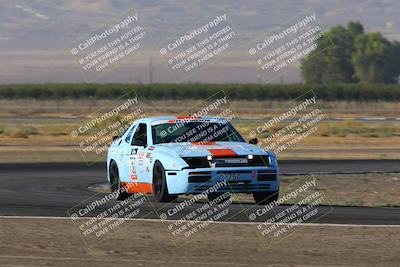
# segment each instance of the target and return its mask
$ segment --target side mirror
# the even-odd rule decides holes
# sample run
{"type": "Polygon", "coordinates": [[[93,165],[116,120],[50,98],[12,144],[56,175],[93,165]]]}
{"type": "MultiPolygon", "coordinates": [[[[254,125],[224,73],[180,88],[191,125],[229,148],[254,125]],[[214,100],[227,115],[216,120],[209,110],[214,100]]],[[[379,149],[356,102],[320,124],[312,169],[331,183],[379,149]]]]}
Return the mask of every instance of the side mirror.
{"type": "Polygon", "coordinates": [[[113,136],[112,139],[114,141],[120,138],[122,136],[116,135],[118,136],[113,136]]]}
{"type": "Polygon", "coordinates": [[[249,140],[249,144],[254,144],[254,145],[258,144],[258,139],[256,138],[252,138],[254,139],[249,140]]]}

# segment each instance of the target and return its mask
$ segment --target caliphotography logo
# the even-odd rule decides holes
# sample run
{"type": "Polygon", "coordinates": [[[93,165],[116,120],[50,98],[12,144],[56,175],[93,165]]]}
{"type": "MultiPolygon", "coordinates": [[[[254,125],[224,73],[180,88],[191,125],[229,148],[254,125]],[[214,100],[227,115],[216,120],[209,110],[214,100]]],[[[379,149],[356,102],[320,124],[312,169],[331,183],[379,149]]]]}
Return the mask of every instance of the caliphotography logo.
{"type": "Polygon", "coordinates": [[[254,58],[265,82],[270,82],[278,78],[291,67],[297,64],[302,60],[308,59],[312,57],[317,56],[333,44],[331,39],[325,35],[324,29],[315,12],[312,8],[308,8],[288,21],[282,24],[258,38],[249,45],[248,53],[254,58]]]}
{"type": "Polygon", "coordinates": [[[118,202],[113,201],[121,194],[125,194],[129,192],[130,188],[126,186],[118,188],[117,190],[103,196],[102,194],[98,193],[76,205],[67,211],[67,214],[71,219],[74,225],[81,236],[83,243],[89,248],[97,245],[114,234],[124,229],[123,227],[129,219],[140,218],[146,214],[146,210],[144,207],[149,201],[147,196],[141,193],[136,193],[131,195],[122,201],[118,202]]]}
{"type": "Polygon", "coordinates": [[[141,19],[135,9],[131,9],[121,17],[114,18],[113,21],[82,37],[75,41],[71,45],[70,53],[78,65],[80,70],[84,78],[87,82],[92,82],[114,69],[121,62],[128,58],[132,59],[134,55],[139,53],[151,45],[149,39],[148,35],[142,24],[141,19]]]}
{"type": "Polygon", "coordinates": [[[146,117],[146,114],[144,108],[135,92],[129,91],[109,104],[101,108],[92,114],[88,115],[86,119],[82,120],[70,128],[70,136],[77,145],[83,158],[89,166],[90,165],[100,160],[105,158],[110,143],[114,141],[114,139],[124,133],[127,127],[137,120],[146,117]]]}
{"type": "MultiPolygon", "coordinates": [[[[278,197],[272,196],[273,200],[262,206],[258,206],[251,208],[246,211],[249,221],[256,223],[255,227],[262,245],[265,249],[269,249],[298,231],[303,227],[305,223],[315,223],[320,219],[334,211],[324,193],[324,189],[319,186],[317,176],[312,175],[299,180],[288,186],[288,190],[284,192],[278,197]]],[[[265,203],[265,200],[260,203],[265,203]]]]}
{"type": "Polygon", "coordinates": [[[159,51],[161,56],[165,58],[169,69],[176,82],[181,82],[197,73],[210,64],[232,53],[240,44],[239,34],[235,30],[229,19],[226,11],[220,10],[210,17],[202,19],[202,21],[168,38],[161,46],[159,51]]]}
{"type": "Polygon", "coordinates": [[[255,123],[256,126],[250,130],[248,134],[252,138],[257,138],[259,145],[266,150],[274,152],[276,154],[293,152],[296,148],[300,147],[303,142],[312,142],[313,136],[322,134],[328,131],[332,126],[331,122],[324,113],[322,108],[313,90],[309,91],[293,100],[288,106],[279,108],[276,110],[270,113],[273,117],[255,123]]]}

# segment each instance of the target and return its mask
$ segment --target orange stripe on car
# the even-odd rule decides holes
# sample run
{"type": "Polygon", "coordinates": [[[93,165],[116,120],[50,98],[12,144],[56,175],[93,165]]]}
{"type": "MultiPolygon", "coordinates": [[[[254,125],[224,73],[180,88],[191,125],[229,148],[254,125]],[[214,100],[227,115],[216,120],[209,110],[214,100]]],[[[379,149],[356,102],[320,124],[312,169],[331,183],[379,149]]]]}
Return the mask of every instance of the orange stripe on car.
{"type": "Polygon", "coordinates": [[[138,193],[152,193],[153,191],[152,184],[146,183],[125,182],[122,182],[121,185],[126,187],[129,194],[138,193]]]}
{"type": "Polygon", "coordinates": [[[193,116],[177,116],[176,118],[179,120],[196,120],[200,118],[201,117],[193,116]]]}
{"type": "Polygon", "coordinates": [[[234,151],[230,149],[208,149],[209,152],[215,157],[233,157],[237,156],[237,153],[234,151]]]}

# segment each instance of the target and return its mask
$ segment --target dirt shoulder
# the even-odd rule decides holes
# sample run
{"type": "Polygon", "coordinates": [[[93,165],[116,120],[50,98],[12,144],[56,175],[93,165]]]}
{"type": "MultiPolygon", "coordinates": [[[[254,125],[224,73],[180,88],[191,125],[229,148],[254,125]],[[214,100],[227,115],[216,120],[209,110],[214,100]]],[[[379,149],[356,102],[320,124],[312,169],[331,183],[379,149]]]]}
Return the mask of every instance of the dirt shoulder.
{"type": "Polygon", "coordinates": [[[397,266],[400,259],[398,252],[400,248],[400,228],[372,227],[305,226],[300,230],[269,249],[263,249],[255,235],[254,225],[242,225],[220,224],[201,235],[195,240],[182,248],[177,249],[170,240],[161,222],[133,221],[126,222],[124,229],[93,248],[89,249],[82,242],[80,235],[69,220],[29,219],[18,219],[0,218],[0,266],[104,266],[151,266],[155,265],[168,266],[317,266],[325,265],[336,266],[397,266]]]}

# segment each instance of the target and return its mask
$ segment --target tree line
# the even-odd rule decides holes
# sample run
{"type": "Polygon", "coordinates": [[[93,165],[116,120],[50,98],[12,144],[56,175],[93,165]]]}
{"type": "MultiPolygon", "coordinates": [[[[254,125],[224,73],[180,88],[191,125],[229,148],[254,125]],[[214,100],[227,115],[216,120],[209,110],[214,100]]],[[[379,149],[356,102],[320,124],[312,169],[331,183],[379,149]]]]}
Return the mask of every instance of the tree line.
{"type": "Polygon", "coordinates": [[[135,92],[142,100],[179,99],[205,99],[221,91],[225,92],[230,100],[255,100],[259,101],[268,100],[292,100],[307,92],[312,89],[319,99],[331,101],[343,100],[356,101],[400,101],[400,85],[390,84],[363,84],[359,83],[337,84],[316,84],[311,86],[308,84],[267,84],[263,85],[255,84],[202,84],[198,83],[188,84],[97,84],[93,83],[85,84],[49,84],[18,84],[0,85],[0,99],[50,99],[54,100],[73,99],[116,99],[124,95],[129,92],[135,92]]]}
{"type": "Polygon", "coordinates": [[[387,40],[381,33],[377,32],[365,33],[363,25],[359,22],[350,21],[346,27],[339,25],[334,27],[321,38],[316,41],[317,48],[310,53],[301,62],[301,69],[302,75],[306,83],[320,84],[341,83],[398,83],[400,72],[400,42],[387,40]]]}

